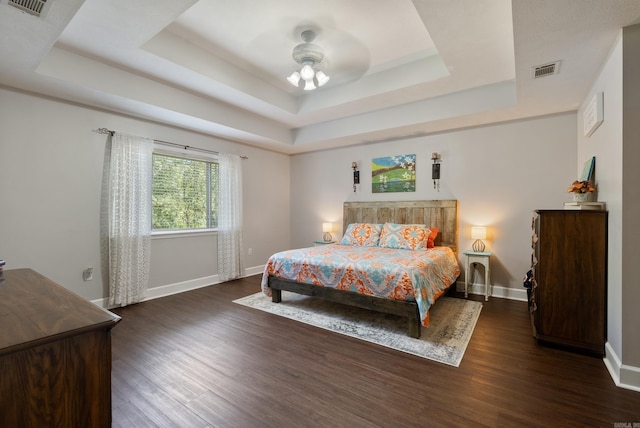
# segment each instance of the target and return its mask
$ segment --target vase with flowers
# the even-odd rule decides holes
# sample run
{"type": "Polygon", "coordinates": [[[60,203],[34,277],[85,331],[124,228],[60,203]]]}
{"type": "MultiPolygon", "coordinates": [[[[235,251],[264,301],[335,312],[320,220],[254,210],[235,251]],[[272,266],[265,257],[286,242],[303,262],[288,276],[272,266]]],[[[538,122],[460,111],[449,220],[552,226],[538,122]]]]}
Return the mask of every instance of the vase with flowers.
{"type": "Polygon", "coordinates": [[[572,197],[575,202],[585,202],[590,200],[590,196],[596,190],[590,181],[586,180],[580,181],[576,180],[568,187],[567,192],[571,193],[572,197]]]}

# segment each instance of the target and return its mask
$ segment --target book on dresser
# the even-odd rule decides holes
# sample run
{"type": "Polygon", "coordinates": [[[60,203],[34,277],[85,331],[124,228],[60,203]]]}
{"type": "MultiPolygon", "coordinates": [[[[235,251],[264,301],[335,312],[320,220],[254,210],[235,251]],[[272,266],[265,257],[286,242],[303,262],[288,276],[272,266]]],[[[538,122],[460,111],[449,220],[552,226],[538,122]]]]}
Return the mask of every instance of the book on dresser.
{"type": "Polygon", "coordinates": [[[606,202],[564,202],[564,209],[569,210],[606,210],[606,202]]]}
{"type": "Polygon", "coordinates": [[[533,286],[530,295],[529,306],[532,318],[533,334],[539,343],[559,346],[571,350],[600,356],[604,355],[606,335],[607,255],[607,212],[603,210],[536,210],[533,218],[532,257],[533,286]]]}

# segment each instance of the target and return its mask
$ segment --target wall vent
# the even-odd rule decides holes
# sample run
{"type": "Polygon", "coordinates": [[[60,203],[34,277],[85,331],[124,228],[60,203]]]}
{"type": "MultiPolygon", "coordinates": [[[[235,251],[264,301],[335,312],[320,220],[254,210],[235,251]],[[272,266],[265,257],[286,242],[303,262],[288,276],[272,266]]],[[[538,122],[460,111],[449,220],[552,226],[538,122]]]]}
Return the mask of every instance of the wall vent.
{"type": "Polygon", "coordinates": [[[28,13],[37,16],[41,16],[43,9],[46,4],[47,0],[9,0],[8,4],[28,13]]]}
{"type": "Polygon", "coordinates": [[[535,79],[544,77],[552,75],[558,74],[559,71],[560,61],[557,61],[550,63],[533,67],[532,68],[532,77],[535,79]]]}

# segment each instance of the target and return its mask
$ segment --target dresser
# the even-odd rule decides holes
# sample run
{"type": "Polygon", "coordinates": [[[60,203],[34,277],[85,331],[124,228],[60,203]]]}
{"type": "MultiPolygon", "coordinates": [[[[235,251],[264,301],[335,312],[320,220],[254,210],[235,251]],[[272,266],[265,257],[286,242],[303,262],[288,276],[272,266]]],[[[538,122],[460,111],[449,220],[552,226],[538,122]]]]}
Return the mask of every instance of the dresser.
{"type": "Polygon", "coordinates": [[[98,307],[31,269],[5,270],[0,279],[0,427],[111,427],[111,342],[110,331],[120,319],[117,315],[98,307]]]}
{"type": "Polygon", "coordinates": [[[529,308],[531,313],[534,337],[541,343],[560,346],[567,349],[599,356],[603,355],[606,338],[607,272],[607,211],[546,210],[536,210],[533,217],[532,250],[532,287],[529,299],[529,308]]]}

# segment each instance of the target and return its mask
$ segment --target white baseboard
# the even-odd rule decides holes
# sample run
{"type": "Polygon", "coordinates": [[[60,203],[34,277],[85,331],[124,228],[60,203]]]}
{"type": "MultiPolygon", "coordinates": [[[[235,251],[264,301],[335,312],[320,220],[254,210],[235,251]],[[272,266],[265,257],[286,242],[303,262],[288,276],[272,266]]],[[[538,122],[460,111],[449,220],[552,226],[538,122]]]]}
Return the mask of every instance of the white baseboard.
{"type": "Polygon", "coordinates": [[[261,266],[257,266],[245,269],[245,277],[250,276],[256,275],[258,274],[262,274],[264,270],[264,265],[259,265],[261,266]]]}
{"type": "Polygon", "coordinates": [[[618,356],[608,342],[605,345],[605,356],[603,360],[616,386],[635,391],[640,392],[640,368],[623,364],[618,356]]]}
{"type": "MultiPolygon", "coordinates": [[[[490,297],[507,299],[527,302],[527,296],[526,289],[517,289],[499,286],[491,286],[489,295],[490,297]]],[[[470,294],[485,295],[485,285],[483,284],[474,283],[469,285],[468,293],[470,294]]],[[[460,292],[464,292],[464,281],[458,281],[456,284],[456,291],[460,292]]]]}
{"type": "MultiPolygon", "coordinates": [[[[154,287],[147,290],[146,297],[143,301],[146,301],[196,289],[220,283],[218,275],[213,275],[182,282],[154,287]]],[[[251,276],[258,274],[262,274],[265,265],[246,268],[244,277],[251,276]]],[[[92,300],[93,303],[100,307],[107,309],[115,308],[108,304],[108,298],[102,298],[100,299],[92,300]]]]}
{"type": "MultiPolygon", "coordinates": [[[[200,278],[177,283],[154,287],[147,290],[147,296],[143,301],[159,298],[216,284],[220,282],[217,274],[216,275],[200,278]]],[[[527,301],[526,289],[521,290],[499,286],[492,286],[490,297],[503,298],[522,301],[527,301]]],[[[245,269],[245,277],[262,274],[264,270],[264,265],[260,265],[245,269]]],[[[471,284],[469,290],[470,294],[484,295],[484,284],[471,284]]],[[[114,307],[108,305],[108,298],[91,300],[93,303],[102,308],[109,309],[114,307]]],[[[464,282],[457,281],[456,286],[456,290],[460,292],[464,292],[464,282]]]]}

